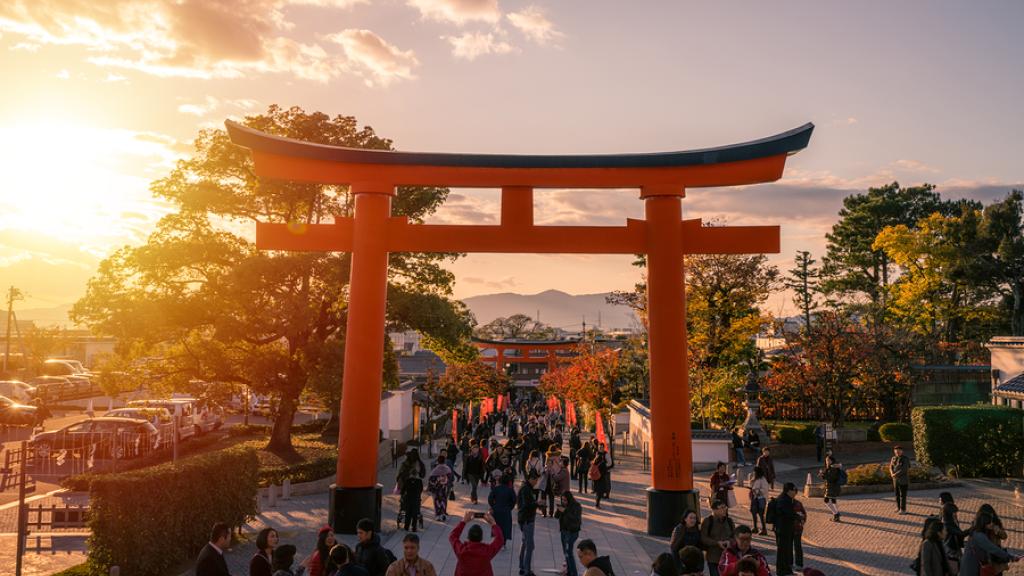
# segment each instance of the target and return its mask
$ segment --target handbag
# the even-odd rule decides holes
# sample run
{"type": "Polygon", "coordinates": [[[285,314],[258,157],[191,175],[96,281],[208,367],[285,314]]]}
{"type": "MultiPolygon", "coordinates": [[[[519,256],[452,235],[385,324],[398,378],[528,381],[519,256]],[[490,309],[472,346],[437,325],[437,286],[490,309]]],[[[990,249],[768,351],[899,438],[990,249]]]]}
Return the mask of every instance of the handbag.
{"type": "Polygon", "coordinates": [[[601,478],[601,474],[599,465],[595,462],[590,465],[588,472],[588,476],[590,480],[595,481],[599,480],[601,478]]]}

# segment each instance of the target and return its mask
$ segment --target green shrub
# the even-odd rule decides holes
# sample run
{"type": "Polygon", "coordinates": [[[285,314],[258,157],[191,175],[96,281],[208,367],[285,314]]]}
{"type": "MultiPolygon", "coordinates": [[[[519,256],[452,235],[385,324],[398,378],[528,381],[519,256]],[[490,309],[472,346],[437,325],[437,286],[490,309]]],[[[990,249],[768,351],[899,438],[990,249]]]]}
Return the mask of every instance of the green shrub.
{"type": "Polygon", "coordinates": [[[160,574],[193,557],[208,540],[211,527],[217,522],[224,522],[233,527],[241,526],[256,514],[258,460],[253,450],[233,448],[203,454],[137,471],[95,476],[90,485],[90,514],[89,567],[104,574],[114,565],[120,566],[122,574],[160,574]]]}
{"type": "Polygon", "coordinates": [[[908,442],[913,440],[913,430],[910,424],[902,423],[886,423],[879,428],[878,433],[881,440],[887,442],[908,442]]]}
{"type": "MultiPolygon", "coordinates": [[[[849,484],[857,486],[892,484],[892,479],[889,473],[888,464],[865,464],[847,469],[849,484]]],[[[909,472],[911,483],[920,483],[934,481],[937,477],[930,467],[920,466],[912,466],[909,472]]]]}
{"type": "Polygon", "coordinates": [[[88,563],[83,563],[68,568],[50,576],[96,576],[98,573],[89,566],[88,563]]]}
{"type": "Polygon", "coordinates": [[[956,464],[961,476],[967,477],[1012,475],[1019,472],[1024,453],[1024,411],[1000,406],[979,405],[969,406],[944,407],[940,406],[914,408],[911,417],[915,456],[923,464],[944,469],[956,464]]]}
{"type": "Polygon", "coordinates": [[[781,424],[773,427],[774,438],[781,443],[786,444],[813,444],[816,442],[814,432],[817,424],[809,423],[793,423],[791,424],[781,424]]]}
{"type": "Polygon", "coordinates": [[[261,467],[259,471],[259,486],[267,486],[271,484],[280,485],[287,477],[292,484],[319,480],[334,475],[337,468],[337,456],[317,458],[313,460],[290,465],[270,467],[261,467]]]}

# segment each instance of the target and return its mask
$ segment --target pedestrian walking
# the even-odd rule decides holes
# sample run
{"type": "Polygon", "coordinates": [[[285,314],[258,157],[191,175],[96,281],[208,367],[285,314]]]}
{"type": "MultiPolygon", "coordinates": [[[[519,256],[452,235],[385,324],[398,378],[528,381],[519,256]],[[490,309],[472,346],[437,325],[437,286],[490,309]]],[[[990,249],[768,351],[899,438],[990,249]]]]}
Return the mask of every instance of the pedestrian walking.
{"type": "Polygon", "coordinates": [[[680,523],[675,526],[670,538],[670,550],[677,563],[677,567],[682,568],[680,557],[680,553],[682,549],[688,546],[701,547],[701,535],[699,523],[699,518],[697,512],[691,509],[687,509],[681,516],[680,523]]]}
{"type": "Polygon", "coordinates": [[[468,453],[465,460],[463,473],[470,486],[471,491],[470,496],[472,504],[478,504],[478,486],[484,475],[484,460],[479,446],[476,440],[470,442],[468,453]]]}
{"type": "Polygon", "coordinates": [[[944,547],[946,555],[949,560],[952,573],[957,574],[959,568],[965,536],[964,531],[960,528],[957,516],[958,509],[950,492],[942,492],[939,496],[941,507],[940,517],[945,529],[944,547]]]}
{"type": "Polygon", "coordinates": [[[335,571],[337,567],[331,562],[329,554],[331,549],[337,544],[337,542],[331,526],[324,526],[318,532],[316,547],[308,561],[308,570],[309,576],[327,576],[335,571]]]}
{"type": "Polygon", "coordinates": [[[1001,528],[996,522],[995,517],[988,512],[980,511],[975,518],[974,522],[968,531],[968,537],[964,547],[963,554],[959,570],[959,576],[968,576],[997,575],[1005,571],[1009,564],[1020,559],[1011,555],[996,543],[998,539],[998,532],[1001,528]]]}
{"type": "Polygon", "coordinates": [[[918,555],[919,561],[919,576],[950,576],[951,570],[944,549],[943,541],[945,537],[945,529],[942,522],[937,521],[929,524],[926,529],[924,537],[919,547],[918,555]]]}
{"type": "Polygon", "coordinates": [[[814,432],[815,436],[816,456],[817,463],[822,461],[826,443],[826,427],[825,423],[819,423],[814,432]]]}
{"type": "Polygon", "coordinates": [[[409,533],[403,537],[403,556],[392,562],[387,571],[385,576],[436,576],[436,571],[432,563],[419,556],[420,546],[420,540],[418,535],[409,533]]]}
{"type": "Polygon", "coordinates": [[[845,481],[846,473],[843,469],[841,463],[837,461],[833,454],[829,454],[825,459],[825,465],[819,472],[819,476],[825,483],[823,499],[825,507],[829,509],[833,515],[831,520],[835,522],[841,522],[841,517],[837,503],[841,492],[841,488],[845,481]]]}
{"type": "Polygon", "coordinates": [[[753,522],[752,525],[755,534],[758,530],[758,519],[761,523],[760,535],[767,535],[767,525],[765,519],[765,515],[767,504],[767,498],[770,490],[768,481],[765,479],[763,469],[755,467],[753,473],[754,479],[751,483],[749,488],[750,510],[753,522]]]}
{"type": "Polygon", "coordinates": [[[272,576],[272,555],[279,542],[279,537],[276,530],[270,527],[261,529],[257,535],[256,542],[257,551],[250,560],[249,567],[249,576],[272,576]]]}
{"type": "Polygon", "coordinates": [[[610,471],[614,467],[614,463],[611,462],[603,445],[601,445],[588,473],[589,477],[593,480],[593,485],[595,496],[595,507],[600,508],[601,500],[609,498],[611,486],[610,471]]]}
{"type": "Polygon", "coordinates": [[[582,444],[580,434],[580,430],[578,426],[573,426],[570,432],[569,449],[570,477],[575,478],[576,476],[576,464],[578,452],[582,448],[582,444]]]}
{"type": "Polygon", "coordinates": [[[421,477],[417,475],[417,471],[413,471],[402,483],[400,495],[400,507],[402,508],[404,524],[403,529],[409,532],[410,526],[413,532],[417,531],[420,521],[422,502],[423,483],[421,477]]]}
{"type": "Polygon", "coordinates": [[[425,465],[420,457],[418,449],[410,447],[403,462],[400,467],[397,476],[396,488],[401,494],[403,483],[408,476],[414,475],[421,479],[426,477],[426,469],[425,465]]]}
{"type": "Polygon", "coordinates": [[[447,460],[445,455],[439,455],[436,464],[430,473],[428,481],[428,489],[433,498],[435,518],[444,523],[447,518],[447,507],[449,492],[449,485],[452,475],[451,469],[446,462],[447,460]]]}
{"type": "Polygon", "coordinates": [[[807,517],[806,510],[799,499],[794,498],[794,509],[796,516],[794,524],[794,535],[793,539],[794,557],[794,569],[798,572],[803,572],[804,567],[803,563],[804,559],[802,547],[802,537],[807,517]]]}
{"type": "Polygon", "coordinates": [[[355,550],[356,561],[368,572],[369,576],[385,576],[387,569],[391,563],[391,559],[388,553],[381,544],[380,536],[375,531],[374,523],[369,518],[362,518],[357,523],[357,535],[358,543],[355,550]]]}
{"type": "Polygon", "coordinates": [[[896,513],[900,515],[906,515],[907,497],[909,486],[909,471],[910,465],[909,458],[903,454],[903,448],[897,445],[893,447],[894,454],[889,463],[889,471],[893,482],[896,504],[896,513]]]}
{"type": "Polygon", "coordinates": [[[536,493],[535,489],[539,480],[536,474],[531,473],[523,483],[517,496],[517,520],[523,536],[519,558],[519,576],[534,576],[532,569],[532,560],[534,548],[534,530],[538,506],[536,493]]]}
{"type": "Polygon", "coordinates": [[[716,466],[716,470],[710,478],[709,482],[712,493],[710,497],[711,501],[719,500],[731,506],[735,499],[732,493],[734,483],[727,471],[727,465],[723,462],[718,462],[716,466]]]}
{"type": "Polygon", "coordinates": [[[576,545],[577,555],[581,563],[586,569],[583,576],[614,576],[614,573],[609,556],[598,556],[595,543],[590,539],[584,539],[576,545]]]}
{"type": "Polygon", "coordinates": [[[721,576],[739,576],[742,572],[752,570],[740,565],[747,560],[755,562],[755,576],[770,576],[771,572],[766,558],[763,553],[752,546],[752,530],[747,525],[738,525],[735,530],[735,535],[723,552],[717,567],[717,573],[721,576]]]}
{"type": "Polygon", "coordinates": [[[775,532],[776,540],[776,566],[777,576],[789,576],[793,574],[794,537],[796,525],[796,515],[795,504],[796,488],[794,483],[786,482],[783,486],[783,491],[776,501],[776,507],[773,527],[775,532]]]}
{"type": "Polygon", "coordinates": [[[584,494],[588,493],[589,472],[594,455],[593,449],[593,445],[591,441],[586,441],[577,454],[576,471],[578,482],[578,493],[584,494]]]}
{"type": "Polygon", "coordinates": [[[230,576],[224,556],[224,551],[230,543],[230,530],[227,524],[218,522],[213,526],[209,541],[201,550],[197,558],[195,569],[196,576],[230,576]]]}
{"type": "Polygon", "coordinates": [[[574,551],[574,545],[581,529],[582,519],[582,507],[568,489],[560,497],[559,507],[555,510],[559,523],[559,527],[562,550],[565,558],[566,576],[578,576],[574,551]]]}
{"type": "Polygon", "coordinates": [[[512,511],[516,504],[516,493],[512,486],[513,478],[510,474],[504,474],[499,480],[497,485],[492,489],[487,500],[491,509],[491,513],[501,529],[503,536],[511,540],[512,530],[512,511]]]}
{"type": "Polygon", "coordinates": [[[486,544],[482,542],[483,538],[483,530],[479,524],[472,524],[468,531],[468,542],[461,541],[461,535],[465,527],[474,519],[474,511],[466,511],[463,518],[449,535],[449,541],[457,558],[454,576],[493,576],[492,560],[501,550],[505,542],[501,528],[491,514],[487,513],[484,517],[485,522],[491,526],[492,541],[486,544]]]}
{"type": "Polygon", "coordinates": [[[765,478],[769,484],[771,489],[774,490],[774,485],[776,477],[776,473],[773,460],[771,454],[770,448],[766,446],[761,449],[761,453],[756,463],[756,467],[761,468],[763,471],[765,478]]]}
{"type": "Polygon", "coordinates": [[[701,522],[701,541],[706,554],[706,563],[711,576],[719,576],[718,570],[719,562],[725,549],[729,546],[736,530],[736,526],[732,518],[728,514],[728,505],[723,501],[715,499],[712,504],[712,513],[701,522]]]}
{"type": "Polygon", "coordinates": [[[734,428],[731,433],[732,446],[734,451],[737,467],[746,467],[746,461],[744,451],[744,442],[743,438],[740,434],[740,428],[734,428]]]}

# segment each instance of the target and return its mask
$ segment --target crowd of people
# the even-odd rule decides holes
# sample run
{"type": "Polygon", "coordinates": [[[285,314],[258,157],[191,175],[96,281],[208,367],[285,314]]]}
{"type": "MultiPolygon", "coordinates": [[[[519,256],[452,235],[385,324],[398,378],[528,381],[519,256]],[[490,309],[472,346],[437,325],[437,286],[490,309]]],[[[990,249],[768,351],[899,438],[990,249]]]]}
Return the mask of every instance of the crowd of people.
{"type": "MultiPolygon", "coordinates": [[[[448,536],[456,561],[455,576],[491,576],[494,556],[508,548],[517,525],[521,539],[517,556],[519,576],[534,576],[535,529],[539,517],[557,520],[565,576],[615,576],[611,560],[598,552],[593,539],[583,538],[583,509],[572,488],[581,495],[593,491],[595,508],[610,497],[614,462],[605,445],[594,439],[584,440],[578,427],[566,425],[561,415],[525,401],[475,422],[463,417],[457,422],[458,440],[451,438],[428,467],[417,448],[409,449],[399,469],[394,492],[400,495],[400,525],[405,531],[400,559],[383,545],[370,519],[359,521],[355,549],[337,541],[330,527],[320,529],[314,549],[299,563],[295,546],[280,543],[278,533],[270,527],[259,532],[249,568],[250,576],[436,576],[435,566],[419,555],[418,529],[423,526],[424,492],[431,500],[434,520],[447,523],[449,501],[468,488],[469,506],[448,536]],[[485,506],[480,505],[480,485],[489,487],[485,506]],[[490,542],[484,542],[485,526],[489,527],[490,542]]],[[[737,470],[746,468],[745,448],[756,450],[752,471],[742,479],[728,472],[728,463],[720,462],[710,478],[709,514],[702,519],[697,509],[686,510],[671,535],[666,551],[657,556],[651,566],[651,576],[772,576],[768,556],[754,545],[754,535],[774,537],[775,576],[824,576],[819,570],[804,565],[803,534],[808,515],[793,482],[783,482],[776,494],[776,470],[771,451],[754,437],[733,432],[737,470]],[[739,508],[737,493],[745,494],[750,521],[747,525],[733,515],[739,508]]],[[[996,576],[1019,559],[1005,549],[1007,532],[992,506],[982,505],[968,529],[960,529],[957,507],[950,492],[942,492],[936,514],[925,521],[917,554],[910,569],[922,576],[996,576]]],[[[848,474],[828,447],[819,446],[819,457],[825,460],[818,474],[823,484],[823,500],[833,522],[842,522],[838,505],[848,474]]],[[[230,535],[226,526],[218,524],[197,562],[196,576],[222,576],[228,574],[222,555],[230,535]]],[[[898,445],[889,464],[898,514],[906,514],[910,461],[898,445]]]]}

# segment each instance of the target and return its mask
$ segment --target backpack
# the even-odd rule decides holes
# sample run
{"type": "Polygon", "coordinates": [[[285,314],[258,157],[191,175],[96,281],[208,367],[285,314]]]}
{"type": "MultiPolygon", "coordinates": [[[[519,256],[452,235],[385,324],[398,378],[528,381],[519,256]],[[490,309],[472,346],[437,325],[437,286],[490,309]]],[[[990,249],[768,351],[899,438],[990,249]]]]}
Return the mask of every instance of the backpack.
{"type": "Polygon", "coordinates": [[[777,519],[777,501],[775,497],[771,497],[766,506],[765,514],[764,518],[767,523],[774,525],[777,519]]]}
{"type": "Polygon", "coordinates": [[[595,481],[599,480],[601,478],[601,474],[599,465],[595,462],[590,465],[588,472],[588,476],[590,480],[595,481]]]}
{"type": "Polygon", "coordinates": [[[848,480],[848,476],[846,470],[842,468],[839,469],[838,485],[843,486],[847,484],[848,480]]]}
{"type": "Polygon", "coordinates": [[[387,560],[387,566],[389,566],[395,562],[397,558],[393,551],[386,547],[382,546],[383,551],[385,556],[387,560]]]}

